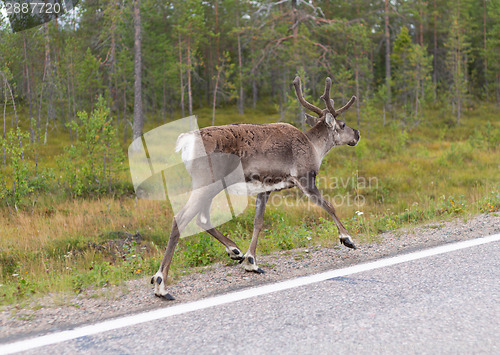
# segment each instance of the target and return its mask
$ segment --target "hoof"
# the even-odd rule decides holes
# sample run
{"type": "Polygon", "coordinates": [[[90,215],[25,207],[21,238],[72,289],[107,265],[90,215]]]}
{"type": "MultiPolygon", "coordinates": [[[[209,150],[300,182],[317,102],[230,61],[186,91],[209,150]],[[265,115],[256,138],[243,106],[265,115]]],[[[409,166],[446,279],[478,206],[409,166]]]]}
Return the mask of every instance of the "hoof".
{"type": "Polygon", "coordinates": [[[152,277],[151,282],[154,286],[154,292],[155,296],[168,300],[174,300],[174,297],[167,292],[166,289],[166,281],[160,271],[159,271],[152,277]]]}
{"type": "Polygon", "coordinates": [[[254,257],[250,255],[246,255],[243,260],[240,261],[240,263],[244,263],[243,264],[245,271],[250,272],[252,272],[260,274],[265,273],[265,271],[259,267],[257,265],[254,257]]]}
{"type": "Polygon", "coordinates": [[[357,249],[352,240],[349,236],[348,238],[341,238],[340,240],[341,244],[345,245],[345,246],[353,249],[357,249]]]}
{"type": "Polygon", "coordinates": [[[241,264],[242,260],[244,260],[244,256],[242,252],[237,248],[233,247],[229,248],[226,248],[227,254],[232,260],[239,260],[241,264]]]}
{"type": "Polygon", "coordinates": [[[167,293],[165,295],[161,295],[155,294],[156,297],[166,300],[175,300],[175,299],[171,294],[167,293]]]}
{"type": "Polygon", "coordinates": [[[258,269],[253,269],[249,270],[245,269],[245,271],[249,272],[253,272],[258,274],[262,274],[266,272],[265,271],[259,267],[256,268],[258,269]]]}

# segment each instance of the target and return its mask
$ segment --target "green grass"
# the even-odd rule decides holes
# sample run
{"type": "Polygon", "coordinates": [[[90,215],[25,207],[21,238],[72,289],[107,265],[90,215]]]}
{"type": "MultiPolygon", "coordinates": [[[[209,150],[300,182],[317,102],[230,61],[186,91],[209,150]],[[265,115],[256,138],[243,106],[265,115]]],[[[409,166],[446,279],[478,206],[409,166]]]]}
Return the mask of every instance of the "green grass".
{"type": "MultiPolygon", "coordinates": [[[[361,142],[355,147],[336,147],[325,157],[318,178],[318,186],[335,205],[340,217],[357,242],[376,241],[381,232],[424,223],[436,223],[455,217],[500,210],[499,148],[500,134],[499,110],[493,106],[483,105],[465,113],[461,125],[456,126],[450,114],[438,109],[425,111],[418,126],[408,129],[389,119],[387,125],[383,127],[381,113],[361,119],[361,142]]],[[[56,180],[50,193],[40,195],[34,208],[29,205],[12,214],[6,207],[0,209],[0,304],[18,303],[28,298],[56,291],[80,292],[87,288],[118,284],[124,280],[152,275],[159,266],[171,226],[172,213],[167,202],[135,200],[131,193],[130,179],[126,171],[120,178],[126,188],[122,195],[91,199],[69,199],[56,180]],[[110,251],[117,241],[125,241],[124,232],[134,234],[137,230],[143,238],[140,244],[129,241],[110,251]]],[[[332,220],[323,210],[311,204],[294,189],[271,194],[258,247],[258,254],[316,245],[329,246],[338,245],[337,230],[332,220]]],[[[170,276],[175,279],[194,266],[204,266],[216,262],[231,263],[222,245],[204,233],[181,239],[175,253],[170,276]]],[[[279,116],[272,107],[248,108],[243,116],[238,115],[235,106],[217,110],[216,124],[239,122],[263,123],[276,122],[279,116]]],[[[249,244],[253,225],[253,211],[250,206],[241,216],[219,227],[245,251],[249,244]]],[[[69,133],[59,130],[57,136],[53,130],[49,135],[48,144],[40,148],[40,165],[53,168],[58,177],[56,158],[63,153],[63,146],[69,144],[69,133]]],[[[196,111],[200,127],[211,125],[211,110],[207,108],[196,111]]],[[[153,121],[146,125],[145,132],[164,122],[153,121]]],[[[345,120],[354,127],[354,114],[350,113],[345,120]]],[[[27,117],[24,108],[18,116],[27,117]]],[[[20,125],[27,128],[25,119],[20,125]]]]}

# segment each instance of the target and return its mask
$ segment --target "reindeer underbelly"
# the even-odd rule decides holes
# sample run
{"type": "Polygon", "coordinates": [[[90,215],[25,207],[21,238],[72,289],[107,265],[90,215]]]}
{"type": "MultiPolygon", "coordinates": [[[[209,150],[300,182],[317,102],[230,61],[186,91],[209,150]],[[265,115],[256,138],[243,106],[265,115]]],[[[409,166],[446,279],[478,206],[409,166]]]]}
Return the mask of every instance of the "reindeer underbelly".
{"type": "Polygon", "coordinates": [[[228,192],[233,194],[240,195],[256,195],[263,192],[276,191],[293,187],[293,183],[289,181],[283,181],[275,183],[265,183],[258,181],[251,181],[249,182],[242,182],[234,184],[228,187],[228,192]]]}

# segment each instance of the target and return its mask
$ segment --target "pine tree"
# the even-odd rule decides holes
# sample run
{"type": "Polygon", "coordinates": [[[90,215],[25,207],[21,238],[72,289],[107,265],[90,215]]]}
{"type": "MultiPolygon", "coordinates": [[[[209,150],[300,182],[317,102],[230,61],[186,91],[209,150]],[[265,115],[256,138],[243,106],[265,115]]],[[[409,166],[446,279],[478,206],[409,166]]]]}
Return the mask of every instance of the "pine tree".
{"type": "Polygon", "coordinates": [[[450,94],[453,105],[453,110],[456,114],[456,121],[457,125],[460,123],[461,115],[464,103],[467,97],[468,92],[467,59],[470,45],[468,41],[466,30],[466,15],[462,6],[463,4],[459,0],[451,15],[451,22],[448,39],[446,43],[447,51],[446,63],[450,76],[450,94]]]}

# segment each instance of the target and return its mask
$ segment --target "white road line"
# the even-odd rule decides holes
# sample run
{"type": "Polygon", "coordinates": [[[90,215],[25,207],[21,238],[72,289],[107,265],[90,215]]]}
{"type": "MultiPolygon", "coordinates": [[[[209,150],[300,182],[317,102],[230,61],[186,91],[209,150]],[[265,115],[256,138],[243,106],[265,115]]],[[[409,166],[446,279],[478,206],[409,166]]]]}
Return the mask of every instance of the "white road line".
{"type": "Polygon", "coordinates": [[[341,269],[333,270],[309,276],[301,277],[273,284],[248,289],[193,302],[123,317],[73,329],[19,341],[0,346],[0,354],[10,354],[33,349],[48,345],[59,343],[104,332],[177,315],[230,303],[258,296],[324,281],[328,279],[349,275],[394,265],[445,253],[493,242],[500,241],[500,233],[490,236],[449,244],[407,254],[382,259],[341,269]]]}

